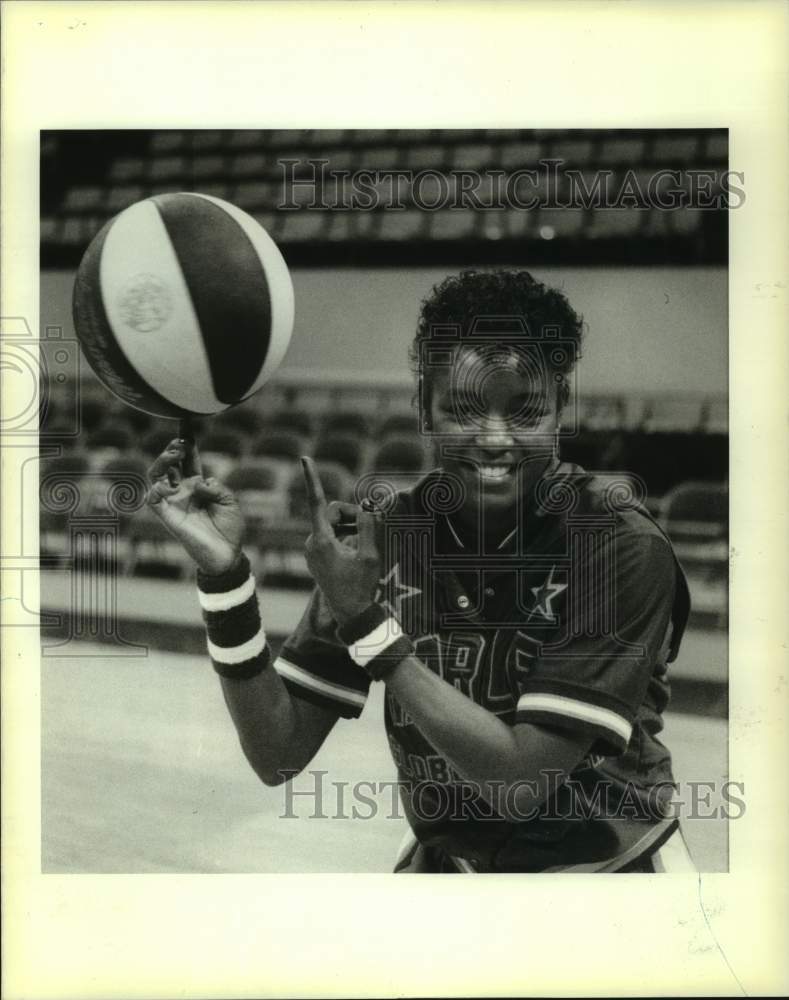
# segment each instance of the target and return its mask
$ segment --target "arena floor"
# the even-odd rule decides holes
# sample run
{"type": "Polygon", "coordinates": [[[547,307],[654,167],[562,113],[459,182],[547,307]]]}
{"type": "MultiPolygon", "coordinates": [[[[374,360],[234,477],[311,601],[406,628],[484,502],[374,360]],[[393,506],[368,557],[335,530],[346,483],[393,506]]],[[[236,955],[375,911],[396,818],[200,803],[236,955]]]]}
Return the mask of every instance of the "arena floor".
{"type": "MultiPolygon", "coordinates": [[[[288,800],[285,787],[268,788],[259,782],[243,758],[217,682],[205,657],[152,651],[148,657],[117,657],[109,647],[87,643],[69,648],[72,655],[42,657],[42,870],[49,873],[388,872],[406,827],[388,789],[377,784],[395,778],[382,723],[382,686],[377,684],[365,711],[358,721],[341,721],[311,766],[322,775],[322,807],[316,810],[313,778],[297,777],[292,790],[314,793],[288,800]],[[366,803],[353,795],[354,782],[376,782],[377,795],[365,785],[366,803]],[[354,804],[363,818],[352,818],[354,804]]],[[[724,781],[728,762],[725,720],[673,714],[666,719],[665,741],[673,753],[678,781],[724,781]]],[[[698,867],[706,872],[727,870],[727,824],[725,820],[699,819],[684,822],[686,837],[698,867]]]]}

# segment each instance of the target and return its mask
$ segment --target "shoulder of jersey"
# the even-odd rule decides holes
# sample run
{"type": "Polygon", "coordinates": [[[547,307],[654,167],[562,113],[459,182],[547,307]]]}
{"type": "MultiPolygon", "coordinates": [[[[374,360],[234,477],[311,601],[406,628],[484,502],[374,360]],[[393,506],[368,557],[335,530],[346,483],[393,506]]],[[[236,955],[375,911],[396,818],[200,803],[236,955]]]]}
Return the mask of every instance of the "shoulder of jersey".
{"type": "Polygon", "coordinates": [[[627,478],[617,473],[584,473],[578,478],[579,502],[578,513],[597,514],[616,517],[617,527],[626,530],[630,530],[639,534],[665,538],[664,532],[644,504],[639,499],[627,478]]]}

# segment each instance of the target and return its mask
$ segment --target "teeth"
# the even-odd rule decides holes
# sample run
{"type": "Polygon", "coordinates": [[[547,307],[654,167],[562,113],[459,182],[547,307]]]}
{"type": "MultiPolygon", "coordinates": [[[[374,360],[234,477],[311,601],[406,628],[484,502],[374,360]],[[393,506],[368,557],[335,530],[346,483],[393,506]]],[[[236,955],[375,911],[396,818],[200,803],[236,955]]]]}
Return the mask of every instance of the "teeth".
{"type": "Polygon", "coordinates": [[[508,475],[509,471],[509,466],[491,466],[481,465],[480,468],[481,473],[485,478],[498,479],[502,479],[508,475]]]}

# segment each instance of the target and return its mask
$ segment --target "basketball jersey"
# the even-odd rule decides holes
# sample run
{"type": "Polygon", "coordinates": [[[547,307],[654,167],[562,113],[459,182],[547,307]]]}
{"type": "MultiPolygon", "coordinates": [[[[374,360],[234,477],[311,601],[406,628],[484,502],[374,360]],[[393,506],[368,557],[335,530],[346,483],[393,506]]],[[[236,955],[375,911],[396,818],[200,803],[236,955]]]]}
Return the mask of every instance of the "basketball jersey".
{"type": "MultiPolygon", "coordinates": [[[[590,751],[567,782],[558,783],[538,815],[514,822],[497,816],[432,745],[388,690],[385,701],[385,724],[407,818],[419,842],[448,857],[460,858],[482,871],[547,871],[611,865],[665,839],[674,827],[665,815],[673,783],[670,755],[658,738],[669,697],[667,666],[676,657],[689,612],[688,586],[667,538],[645,510],[626,499],[610,482],[563,463],[544,476],[529,507],[519,512],[516,528],[494,546],[462,535],[443,505],[440,471],[430,473],[411,490],[400,493],[380,528],[379,543],[383,567],[375,599],[395,615],[414,644],[415,656],[429,669],[509,725],[528,723],[581,733],[589,739],[590,751]]],[[[293,695],[328,706],[347,719],[360,715],[368,694],[370,679],[350,658],[320,591],[316,589],[299,624],[284,644],[275,666],[293,695]]]]}

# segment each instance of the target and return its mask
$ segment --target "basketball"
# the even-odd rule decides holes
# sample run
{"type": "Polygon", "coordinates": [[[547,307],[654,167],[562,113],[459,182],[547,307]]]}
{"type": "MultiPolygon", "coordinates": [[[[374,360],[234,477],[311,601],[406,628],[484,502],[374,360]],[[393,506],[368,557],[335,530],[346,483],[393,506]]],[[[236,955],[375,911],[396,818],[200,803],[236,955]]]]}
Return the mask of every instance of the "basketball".
{"type": "Polygon", "coordinates": [[[95,236],[82,258],[74,283],[73,314],[77,336],[90,365],[107,388],[126,403],[153,415],[174,418],[217,413],[245,400],[258,391],[280,366],[290,342],[294,317],[293,287],[287,265],[273,240],[254,218],[227,201],[197,193],[173,193],[154,196],[133,204],[109,221],[95,236]]]}

